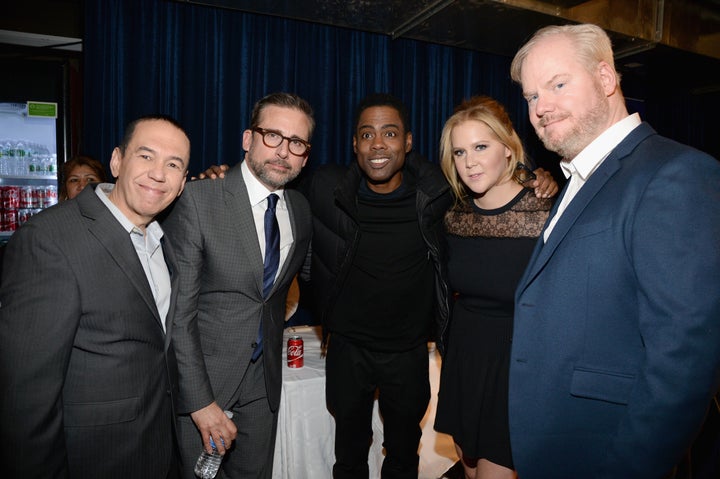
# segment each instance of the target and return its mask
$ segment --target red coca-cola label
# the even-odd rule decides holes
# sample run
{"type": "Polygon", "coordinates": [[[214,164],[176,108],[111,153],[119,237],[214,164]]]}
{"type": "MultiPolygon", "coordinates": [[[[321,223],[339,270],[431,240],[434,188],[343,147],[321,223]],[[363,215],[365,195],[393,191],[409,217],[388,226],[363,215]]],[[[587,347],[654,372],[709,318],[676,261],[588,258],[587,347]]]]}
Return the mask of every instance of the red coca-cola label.
{"type": "Polygon", "coordinates": [[[31,186],[21,186],[19,193],[19,208],[34,208],[34,188],[31,186]]]}
{"type": "Polygon", "coordinates": [[[17,210],[14,209],[10,210],[3,209],[0,215],[0,231],[7,232],[14,232],[17,228],[17,210]]]}
{"type": "Polygon", "coordinates": [[[304,363],[304,346],[302,338],[299,336],[293,336],[288,339],[287,350],[287,357],[288,367],[293,368],[298,368],[303,367],[304,363]]]}
{"type": "Polygon", "coordinates": [[[52,206],[58,203],[58,192],[57,187],[53,185],[50,185],[45,188],[45,198],[44,207],[52,206]]]}
{"type": "Polygon", "coordinates": [[[0,209],[7,209],[5,210],[18,209],[20,206],[20,186],[0,186],[0,209]]]}
{"type": "Polygon", "coordinates": [[[17,215],[17,227],[19,227],[26,223],[34,213],[34,209],[19,209],[17,215]]]}
{"type": "Polygon", "coordinates": [[[33,187],[33,192],[32,196],[33,206],[35,208],[41,208],[45,207],[46,193],[46,187],[43,186],[33,187]]]}

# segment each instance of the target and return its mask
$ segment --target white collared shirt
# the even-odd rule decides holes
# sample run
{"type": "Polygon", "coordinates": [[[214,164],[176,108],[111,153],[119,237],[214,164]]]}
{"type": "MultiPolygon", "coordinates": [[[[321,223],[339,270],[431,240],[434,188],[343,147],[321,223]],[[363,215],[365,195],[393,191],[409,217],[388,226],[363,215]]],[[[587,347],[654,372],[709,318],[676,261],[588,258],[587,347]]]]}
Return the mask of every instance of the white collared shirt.
{"type": "Polygon", "coordinates": [[[277,194],[279,198],[276,207],[276,216],[280,232],[280,260],[277,272],[276,277],[280,272],[288,255],[293,242],[293,237],[289,214],[286,201],[284,197],[284,189],[269,191],[253,174],[244,160],[241,165],[242,174],[248,193],[263,261],[265,257],[265,240],[264,217],[268,204],[267,198],[269,194],[273,193],[277,194]]]}
{"type": "Polygon", "coordinates": [[[146,226],[145,232],[131,222],[109,198],[108,194],[113,190],[115,184],[107,183],[100,183],[95,190],[96,194],[122,226],[129,234],[150,286],[162,324],[164,330],[166,331],[166,319],[170,303],[171,289],[170,274],[163,253],[160,241],[164,233],[157,221],[153,221],[146,226]]]}
{"type": "Polygon", "coordinates": [[[587,146],[570,162],[560,161],[561,169],[566,178],[570,178],[567,189],[555,214],[543,234],[543,238],[546,242],[560,217],[580,189],[619,143],[637,127],[642,123],[639,114],[635,113],[619,121],[606,130],[587,146]]]}

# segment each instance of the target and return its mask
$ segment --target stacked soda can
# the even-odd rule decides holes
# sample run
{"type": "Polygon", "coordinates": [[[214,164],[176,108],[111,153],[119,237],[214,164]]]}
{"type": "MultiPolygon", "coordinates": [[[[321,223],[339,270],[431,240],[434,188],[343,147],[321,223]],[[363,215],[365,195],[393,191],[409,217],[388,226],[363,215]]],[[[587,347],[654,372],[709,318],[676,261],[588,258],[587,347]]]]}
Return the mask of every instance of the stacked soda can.
{"type": "Polygon", "coordinates": [[[294,335],[288,339],[287,348],[287,362],[289,368],[299,368],[303,367],[304,363],[304,344],[300,335],[294,335]]]}
{"type": "Polygon", "coordinates": [[[28,221],[31,217],[41,211],[41,209],[30,209],[25,208],[17,210],[17,226],[18,228],[28,221]]]}
{"type": "Polygon", "coordinates": [[[12,185],[8,186],[0,186],[0,231],[5,232],[12,232],[16,230],[18,225],[17,222],[18,212],[20,203],[19,199],[20,193],[20,187],[12,185]]]}
{"type": "Polygon", "coordinates": [[[42,185],[28,186],[4,185],[0,187],[0,232],[12,232],[26,222],[29,218],[43,209],[58,203],[58,193],[56,185],[42,185]]]}
{"type": "Polygon", "coordinates": [[[52,206],[58,203],[58,190],[56,185],[49,185],[45,187],[45,195],[44,199],[43,208],[48,208],[46,207],[52,206]]]}
{"type": "Polygon", "coordinates": [[[52,206],[58,202],[58,197],[57,186],[53,185],[45,186],[44,184],[40,186],[21,186],[19,198],[20,208],[29,208],[40,209],[52,206]]]}

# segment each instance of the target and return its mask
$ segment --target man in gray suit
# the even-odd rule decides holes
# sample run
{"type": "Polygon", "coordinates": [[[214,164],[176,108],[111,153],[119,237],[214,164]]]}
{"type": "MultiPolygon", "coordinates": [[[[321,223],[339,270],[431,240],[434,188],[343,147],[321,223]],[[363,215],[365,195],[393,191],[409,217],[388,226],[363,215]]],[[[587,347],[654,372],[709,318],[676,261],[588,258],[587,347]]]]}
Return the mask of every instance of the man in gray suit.
{"type": "Polygon", "coordinates": [[[177,353],[180,378],[179,427],[184,478],[193,478],[193,468],[201,449],[211,452],[210,437],[225,457],[221,468],[227,476],[257,479],[271,476],[281,383],[281,358],[286,296],[292,279],[304,262],[311,238],[311,218],[308,204],[300,193],[283,187],[299,174],[307,159],[314,122],[310,105],[295,95],[276,92],[260,100],[254,107],[249,128],[243,132],[244,161],[229,171],[223,180],[190,183],[163,224],[177,251],[181,281],[173,339],[177,353]],[[265,219],[272,196],[276,199],[275,216],[279,230],[279,245],[265,244],[274,235],[266,229],[265,219]],[[266,265],[273,256],[279,263],[271,271],[266,265]],[[233,420],[227,418],[223,410],[233,411],[233,420]],[[239,438],[230,449],[237,433],[239,438]]]}
{"type": "Polygon", "coordinates": [[[173,311],[178,289],[174,257],[155,218],[183,191],[191,145],[183,129],[169,117],[143,117],[128,126],[123,143],[113,151],[110,166],[117,183],[85,188],[80,195],[34,217],[14,234],[8,245],[0,287],[0,459],[3,477],[42,478],[165,478],[177,471],[173,424],[172,391],[176,383],[176,364],[170,338],[173,311]]]}

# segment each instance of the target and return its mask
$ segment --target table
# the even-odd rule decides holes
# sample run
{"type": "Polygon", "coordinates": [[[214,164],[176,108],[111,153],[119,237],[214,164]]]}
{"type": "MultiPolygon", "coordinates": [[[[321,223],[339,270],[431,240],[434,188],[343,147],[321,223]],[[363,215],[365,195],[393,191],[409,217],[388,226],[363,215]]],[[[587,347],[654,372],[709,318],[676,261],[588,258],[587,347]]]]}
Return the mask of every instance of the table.
{"type": "MultiPolygon", "coordinates": [[[[273,479],[332,479],[331,471],[334,460],[334,420],[326,408],[325,395],[325,361],[320,352],[320,327],[301,326],[286,328],[284,342],[293,334],[300,335],[304,341],[304,367],[296,369],[288,368],[285,353],[283,357],[283,382],[274,459],[273,479]]],[[[419,479],[437,479],[458,460],[451,437],[434,431],[432,426],[434,422],[441,360],[432,342],[429,347],[430,362],[429,373],[431,388],[431,400],[421,424],[423,432],[420,449],[419,479]]],[[[372,420],[373,440],[369,455],[370,479],[379,478],[383,457],[383,430],[376,400],[372,420]]]]}

